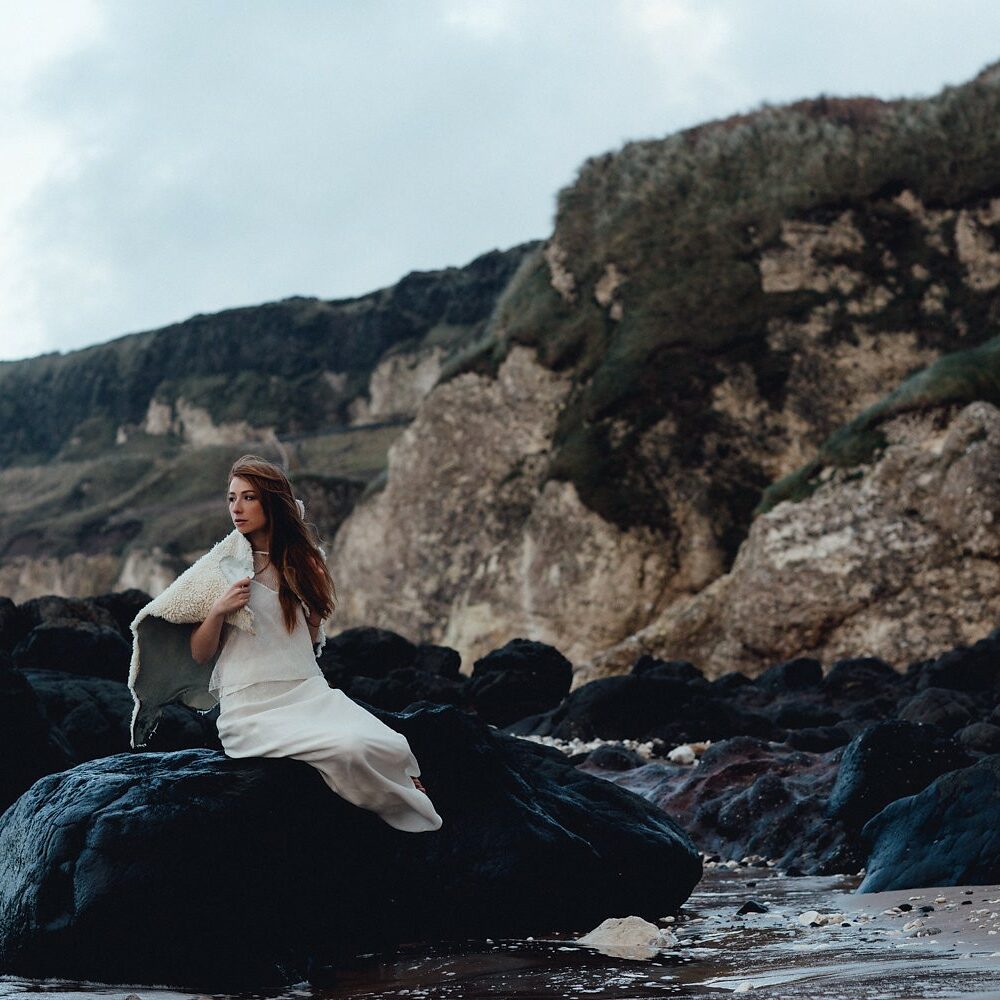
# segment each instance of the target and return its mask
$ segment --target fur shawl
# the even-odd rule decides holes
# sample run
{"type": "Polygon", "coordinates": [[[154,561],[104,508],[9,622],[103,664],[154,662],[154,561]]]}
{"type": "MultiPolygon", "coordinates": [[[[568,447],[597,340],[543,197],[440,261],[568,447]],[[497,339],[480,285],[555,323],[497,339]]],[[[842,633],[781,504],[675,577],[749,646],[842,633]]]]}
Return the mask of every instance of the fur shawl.
{"type": "MultiPolygon", "coordinates": [[[[155,729],[166,704],[176,701],[202,712],[210,711],[218,702],[207,688],[218,654],[205,664],[198,664],[191,655],[190,636],[196,626],[207,618],[213,604],[236,580],[254,576],[251,543],[235,529],[186,570],[164,591],[140,610],[131,624],[133,647],[128,683],[134,702],[130,731],[131,747],[145,746],[155,729]]],[[[227,615],[225,622],[254,635],[252,609],[245,607],[227,615]]],[[[321,623],[316,645],[317,656],[325,643],[325,630],[321,623]]]]}

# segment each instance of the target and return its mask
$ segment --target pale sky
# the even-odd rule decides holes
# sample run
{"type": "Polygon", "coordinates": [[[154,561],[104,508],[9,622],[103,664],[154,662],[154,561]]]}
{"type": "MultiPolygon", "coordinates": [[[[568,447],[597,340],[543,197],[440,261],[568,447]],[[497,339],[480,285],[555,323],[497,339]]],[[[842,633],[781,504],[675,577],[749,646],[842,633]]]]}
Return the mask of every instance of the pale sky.
{"type": "Polygon", "coordinates": [[[464,264],[481,253],[550,234],[557,190],[572,181],[585,157],[732,113],[817,95],[925,96],[968,79],[1000,55],[1000,3],[990,0],[436,0],[0,0],[0,359],[79,347],[208,312],[300,294],[330,298],[356,295],[393,283],[408,272],[464,264]]]}

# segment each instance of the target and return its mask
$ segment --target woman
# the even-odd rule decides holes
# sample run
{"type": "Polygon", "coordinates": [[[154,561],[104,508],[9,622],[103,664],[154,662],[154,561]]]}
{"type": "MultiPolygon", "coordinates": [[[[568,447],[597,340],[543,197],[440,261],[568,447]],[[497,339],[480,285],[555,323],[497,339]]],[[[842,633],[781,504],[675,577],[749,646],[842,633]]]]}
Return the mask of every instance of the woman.
{"type": "MultiPolygon", "coordinates": [[[[315,645],[323,645],[322,623],[334,610],[334,586],[321,553],[303,522],[304,506],[293,497],[289,481],[280,468],[256,455],[239,458],[230,471],[228,499],[230,517],[240,538],[224,539],[136,617],[133,627],[136,641],[130,678],[138,716],[157,711],[138,726],[140,734],[149,733],[167,696],[158,688],[150,709],[154,680],[140,681],[150,673],[145,664],[139,672],[139,645],[154,623],[190,621],[189,659],[208,674],[207,690],[220,707],[217,727],[224,749],[229,757],[283,756],[304,760],[317,769],[328,787],[348,801],[377,813],[389,825],[412,833],[439,829],[443,823],[417,776],[421,771],[405,737],[348,698],[342,690],[330,687],[316,661],[315,645]],[[170,599],[169,589],[178,588],[188,607],[200,607],[201,614],[177,615],[178,595],[170,599]],[[213,586],[201,583],[209,572],[220,570],[213,586]]],[[[187,687],[168,696],[196,707],[204,705],[204,677],[199,684],[174,681],[187,687]]],[[[133,716],[133,746],[137,729],[133,716]]]]}

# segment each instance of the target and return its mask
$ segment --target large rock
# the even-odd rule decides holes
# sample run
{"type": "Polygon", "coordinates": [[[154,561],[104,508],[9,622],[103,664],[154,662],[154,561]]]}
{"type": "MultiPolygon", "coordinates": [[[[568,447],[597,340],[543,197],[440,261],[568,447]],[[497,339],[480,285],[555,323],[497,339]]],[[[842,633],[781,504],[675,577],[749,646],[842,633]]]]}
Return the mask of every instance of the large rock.
{"type": "Polygon", "coordinates": [[[969,767],[944,774],[918,794],[893,802],[872,818],[861,832],[871,848],[866,867],[868,872],[858,892],[880,892],[900,889],[960,885],[992,885],[1000,882],[1000,755],[992,755],[969,767]]]}
{"type": "Polygon", "coordinates": [[[555,647],[525,639],[513,639],[500,648],[477,660],[466,688],[466,696],[480,716],[493,725],[504,726],[557,706],[569,692],[573,674],[572,664],[555,647]]]}
{"type": "Polygon", "coordinates": [[[57,732],[53,731],[40,701],[23,675],[12,669],[6,654],[0,652],[0,759],[3,763],[0,769],[0,813],[42,776],[62,770],[76,762],[72,750],[57,732]]]}
{"type": "Polygon", "coordinates": [[[23,669],[53,668],[88,676],[100,677],[118,681],[123,684],[127,682],[132,646],[122,636],[116,627],[69,619],[45,621],[33,628],[14,650],[12,656],[16,666],[23,669]]]}
{"type": "Polygon", "coordinates": [[[903,721],[877,723],[852,740],[844,752],[839,772],[829,800],[829,814],[846,823],[850,828],[858,830],[888,803],[920,791],[941,774],[970,765],[969,756],[953,739],[947,738],[933,726],[903,721]]]}
{"type": "Polygon", "coordinates": [[[233,760],[208,750],[116,755],[41,779],[0,818],[0,969],[18,975],[173,985],[206,991],[260,988],[300,981],[313,963],[328,964],[363,949],[404,941],[534,934],[598,923],[610,912],[656,918],[679,907],[699,879],[702,865],[687,835],[655,807],[636,796],[569,766],[560,752],[493,732],[481,720],[450,707],[419,708],[398,717],[377,714],[409,738],[444,826],[431,834],[404,834],[332,793],[308,764],[290,759],[233,760]]]}
{"type": "MultiPolygon", "coordinates": [[[[133,700],[126,684],[101,678],[81,676],[57,670],[23,670],[23,674],[42,708],[54,735],[69,748],[75,763],[130,751],[130,728],[133,700]]],[[[221,750],[215,721],[218,716],[217,708],[204,714],[174,702],[166,706],[154,733],[145,749],[152,752],[201,747],[221,750]]]]}

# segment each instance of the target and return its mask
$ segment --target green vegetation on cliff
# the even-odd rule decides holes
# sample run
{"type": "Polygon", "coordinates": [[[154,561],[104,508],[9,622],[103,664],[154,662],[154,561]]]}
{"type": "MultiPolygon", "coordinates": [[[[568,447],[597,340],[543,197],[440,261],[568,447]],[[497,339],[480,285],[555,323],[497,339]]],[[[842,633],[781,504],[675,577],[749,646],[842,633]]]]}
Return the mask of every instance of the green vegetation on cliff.
{"type": "Polygon", "coordinates": [[[1000,407],[1000,337],[996,337],[977,347],[944,355],[925,370],[913,375],[878,402],[830,435],[809,463],[767,488],[755,513],[763,514],[784,500],[798,501],[808,496],[819,486],[822,470],[833,467],[850,468],[869,462],[886,442],[878,426],[900,413],[948,405],[985,401],[1000,407]]]}

